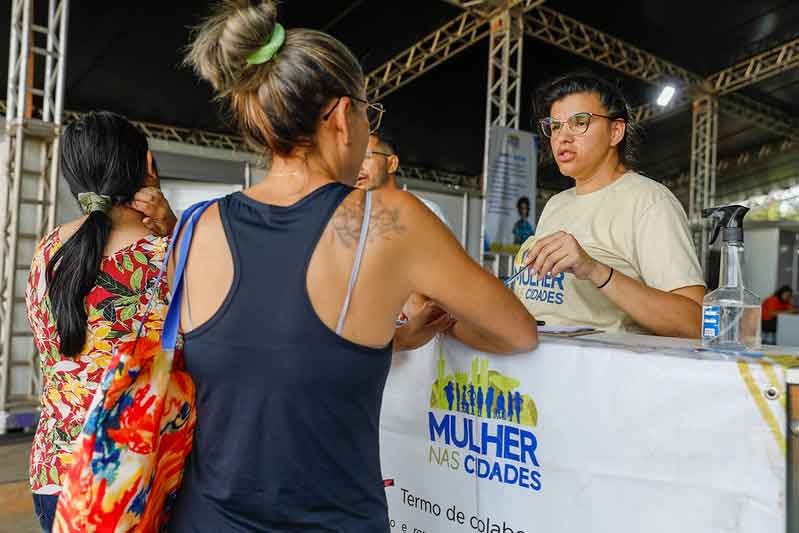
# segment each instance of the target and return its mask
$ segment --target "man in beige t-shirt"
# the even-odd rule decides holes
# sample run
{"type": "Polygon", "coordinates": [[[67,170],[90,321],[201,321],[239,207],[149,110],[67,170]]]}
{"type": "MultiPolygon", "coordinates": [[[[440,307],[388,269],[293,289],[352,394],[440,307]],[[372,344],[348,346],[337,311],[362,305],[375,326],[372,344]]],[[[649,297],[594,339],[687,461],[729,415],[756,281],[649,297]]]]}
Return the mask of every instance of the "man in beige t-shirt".
{"type": "MultiPolygon", "coordinates": [[[[682,287],[704,284],[699,264],[694,251],[684,210],[672,193],[662,185],[629,170],[608,186],[595,192],[578,196],[574,187],[550,199],[540,217],[536,234],[525,242],[516,258],[514,273],[528,263],[528,253],[538,239],[561,231],[572,234],[589,256],[649,287],[669,292],[682,287]]],[[[562,272],[553,277],[546,275],[540,280],[530,272],[523,272],[513,285],[515,293],[535,316],[549,325],[588,325],[607,331],[625,330],[636,332],[645,332],[619,307],[606,298],[591,280],[577,280],[572,274],[562,272]]]]}

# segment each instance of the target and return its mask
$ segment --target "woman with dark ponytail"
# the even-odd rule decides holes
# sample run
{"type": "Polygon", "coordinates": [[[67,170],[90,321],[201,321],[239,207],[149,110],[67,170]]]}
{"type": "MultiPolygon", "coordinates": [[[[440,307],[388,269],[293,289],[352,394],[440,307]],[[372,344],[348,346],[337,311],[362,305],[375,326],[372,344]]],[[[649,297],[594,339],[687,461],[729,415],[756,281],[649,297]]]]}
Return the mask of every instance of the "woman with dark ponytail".
{"type": "MultiPolygon", "coordinates": [[[[174,227],[174,217],[159,190],[159,182],[145,136],[123,117],[109,112],[91,113],[68,125],[62,136],[60,159],[62,174],[86,216],[58,227],[40,243],[32,262],[26,299],[29,320],[40,356],[43,389],[40,418],[31,453],[30,478],[36,513],[44,531],[51,528],[62,477],[68,469],[72,442],[79,433],[94,393],[117,345],[135,337],[137,327],[145,318],[148,288],[156,279],[167,245],[167,238],[153,234],[153,229],[162,234],[174,227]]],[[[166,308],[163,300],[168,292],[164,285],[149,317],[156,325],[166,308]]]]}

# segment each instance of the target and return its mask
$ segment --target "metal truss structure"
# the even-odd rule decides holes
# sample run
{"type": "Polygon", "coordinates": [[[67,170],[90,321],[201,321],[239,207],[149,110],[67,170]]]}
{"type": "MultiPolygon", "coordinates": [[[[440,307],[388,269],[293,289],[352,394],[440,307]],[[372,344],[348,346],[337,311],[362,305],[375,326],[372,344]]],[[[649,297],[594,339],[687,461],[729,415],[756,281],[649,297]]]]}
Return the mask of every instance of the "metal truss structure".
{"type": "Polygon", "coordinates": [[[707,233],[703,231],[702,210],[711,206],[715,199],[718,127],[718,101],[714,96],[704,95],[695,100],[693,106],[692,138],[691,147],[691,174],[688,211],[689,221],[693,229],[695,243],[701,260],[706,261],[707,256],[708,238],[707,233]]]}
{"type": "Polygon", "coordinates": [[[406,85],[426,72],[481,40],[489,34],[489,23],[486,18],[472,11],[466,11],[425,37],[414,45],[388,60],[385,64],[369,73],[366,78],[367,98],[371,101],[378,101],[387,95],[406,85]]]}
{"type": "Polygon", "coordinates": [[[767,51],[760,53],[727,68],[711,76],[707,80],[715,93],[719,95],[723,95],[732,92],[782,73],[793,68],[799,67],[799,37],[767,51]]]}
{"type": "Polygon", "coordinates": [[[590,60],[607,66],[636,78],[652,82],[657,82],[668,79],[693,85],[696,77],[686,70],[626,42],[542,5],[530,10],[525,17],[525,30],[529,36],[590,60]]]}
{"type": "Polygon", "coordinates": [[[381,66],[371,71],[366,78],[367,98],[376,102],[407,84],[457,54],[490,35],[490,23],[496,16],[511,9],[526,12],[543,3],[544,0],[452,0],[448,2],[463,8],[464,12],[424,37],[420,41],[391,58],[381,66]]]}
{"type": "MultiPolygon", "coordinates": [[[[483,167],[483,177],[489,174],[489,148],[492,127],[498,126],[518,129],[521,111],[520,105],[521,99],[524,36],[523,11],[517,7],[502,11],[492,19],[489,41],[488,76],[488,89],[486,97],[486,122],[483,167]]],[[[485,200],[484,200],[480,238],[485,234],[485,200]]],[[[482,179],[481,190],[485,198],[487,179],[482,179]]],[[[484,247],[480,245],[481,263],[484,247]]]]}
{"type": "MultiPolygon", "coordinates": [[[[664,117],[680,110],[693,101],[693,118],[689,215],[694,226],[701,225],[701,210],[714,202],[715,190],[719,108],[760,127],[776,132],[789,139],[799,140],[799,123],[781,111],[751,98],[733,92],[799,66],[799,39],[795,39],[733,65],[711,76],[704,78],[628,43],[540,4],[525,14],[525,32],[532,37],[628,75],[652,83],[672,82],[684,88],[672,104],[665,108],[648,103],[634,110],[634,116],[641,122],[664,117]]],[[[699,256],[704,258],[707,247],[705,234],[700,231],[697,235],[699,256]]]]}
{"type": "MultiPolygon", "coordinates": [[[[527,35],[635,78],[651,83],[673,83],[681,88],[673,103],[665,108],[646,103],[632,111],[639,123],[662,118],[683,110],[689,104],[693,104],[694,112],[691,159],[692,180],[689,210],[692,221],[696,222],[704,205],[714,202],[716,155],[719,110],[792,140],[799,140],[799,123],[781,110],[735,92],[799,65],[799,39],[795,39],[742,61],[708,77],[701,76],[624,41],[547,7],[542,2],[528,3],[524,5],[524,30],[527,35]]],[[[472,28],[482,28],[492,9],[503,9],[497,3],[484,0],[445,0],[466,9],[464,13],[372,73],[369,78],[379,78],[379,84],[370,83],[369,88],[377,87],[369,93],[378,99],[388,93],[380,90],[387,84],[392,91],[439,64],[454,51],[460,51],[483,37],[485,30],[477,31],[472,28]],[[468,28],[468,32],[451,32],[451,27],[468,28]],[[428,51],[430,45],[444,43],[443,47],[428,51]],[[467,25],[466,20],[472,21],[474,27],[467,25]]],[[[489,69],[489,111],[487,126],[495,122],[490,102],[502,103],[501,97],[496,96],[496,84],[492,82],[493,71],[489,69]]],[[[492,19],[508,15],[510,3],[492,19]]],[[[503,59],[506,69],[511,60],[503,59]]],[[[493,56],[495,48],[492,44],[490,48],[493,56]]]]}
{"type": "Polygon", "coordinates": [[[694,97],[701,93],[729,95],[719,101],[722,111],[739,117],[753,124],[776,132],[786,137],[797,138],[797,122],[788,118],[784,112],[750,98],[732,92],[799,65],[799,45],[795,40],[743,61],[707,78],[702,77],[611,35],[544,6],[536,6],[525,15],[525,31],[529,36],[615,70],[629,76],[651,83],[671,82],[683,88],[668,107],[662,107],[647,103],[634,110],[633,116],[641,122],[666,117],[688,106],[694,97]],[[726,85],[718,80],[731,80],[726,85]]]}
{"type": "Polygon", "coordinates": [[[479,175],[469,175],[450,172],[408,165],[400,165],[396,174],[399,179],[412,179],[434,183],[459,192],[465,190],[473,194],[480,194],[481,178],[479,175]]]}
{"type": "MultiPolygon", "coordinates": [[[[191,129],[161,124],[131,120],[131,122],[149,138],[166,141],[183,143],[202,147],[219,149],[245,153],[254,153],[240,136],[230,134],[191,129]]],[[[83,113],[66,110],[63,114],[63,122],[66,124],[80,117],[83,113]]],[[[7,106],[5,101],[0,100],[0,114],[6,114],[7,106]]]]}
{"type": "MultiPolygon", "coordinates": [[[[772,166],[776,158],[792,152],[796,153],[799,148],[799,142],[788,139],[775,143],[765,144],[753,150],[720,160],[716,163],[717,197],[721,195],[723,201],[733,201],[738,198],[753,194],[769,192],[769,188],[774,186],[789,187],[799,184],[799,172],[795,172],[793,178],[788,175],[788,181],[783,181],[760,180],[756,183],[750,182],[732,192],[727,185],[729,176],[738,173],[745,172],[747,166],[760,165],[772,166]],[[724,180],[718,181],[723,176],[724,180]]],[[[689,206],[690,198],[691,172],[686,171],[677,175],[661,180],[663,184],[673,191],[675,195],[689,206]]]]}
{"type": "Polygon", "coordinates": [[[5,160],[0,171],[0,223],[2,227],[0,238],[0,397],[0,434],[10,427],[23,427],[34,422],[39,399],[38,357],[25,318],[24,295],[26,275],[37,241],[54,228],[58,178],[59,128],[62,120],[69,0],[48,0],[46,26],[34,25],[33,0],[13,0],[11,10],[9,69],[6,114],[5,160]]]}
{"type": "Polygon", "coordinates": [[[489,49],[486,136],[491,126],[503,126],[519,129],[523,51],[523,22],[519,11],[515,9],[505,11],[495,17],[491,22],[489,49]]]}

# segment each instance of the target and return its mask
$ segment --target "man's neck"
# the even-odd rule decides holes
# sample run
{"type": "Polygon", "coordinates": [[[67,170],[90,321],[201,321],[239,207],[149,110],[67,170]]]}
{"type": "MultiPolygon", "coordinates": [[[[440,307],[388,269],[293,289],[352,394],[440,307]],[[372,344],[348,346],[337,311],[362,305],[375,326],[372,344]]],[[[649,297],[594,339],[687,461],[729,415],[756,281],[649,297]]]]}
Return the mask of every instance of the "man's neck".
{"type": "Polygon", "coordinates": [[[387,190],[401,190],[397,183],[396,176],[395,174],[389,174],[385,183],[379,188],[387,190]]]}

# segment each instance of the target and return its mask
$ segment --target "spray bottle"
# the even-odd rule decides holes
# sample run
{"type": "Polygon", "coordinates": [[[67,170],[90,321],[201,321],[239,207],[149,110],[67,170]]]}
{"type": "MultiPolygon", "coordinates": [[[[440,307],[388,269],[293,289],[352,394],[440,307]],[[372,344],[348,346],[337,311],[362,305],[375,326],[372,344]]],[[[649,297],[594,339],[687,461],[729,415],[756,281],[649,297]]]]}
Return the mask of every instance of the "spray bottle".
{"type": "Polygon", "coordinates": [[[760,349],[761,339],[761,314],[760,297],[745,288],[743,278],[744,253],[743,220],[750,208],[738,205],[730,205],[703,210],[703,217],[711,219],[712,225],[709,244],[713,244],[721,231],[722,235],[719,287],[705,296],[703,306],[702,345],[709,348],[737,351],[754,351],[760,349]]]}

